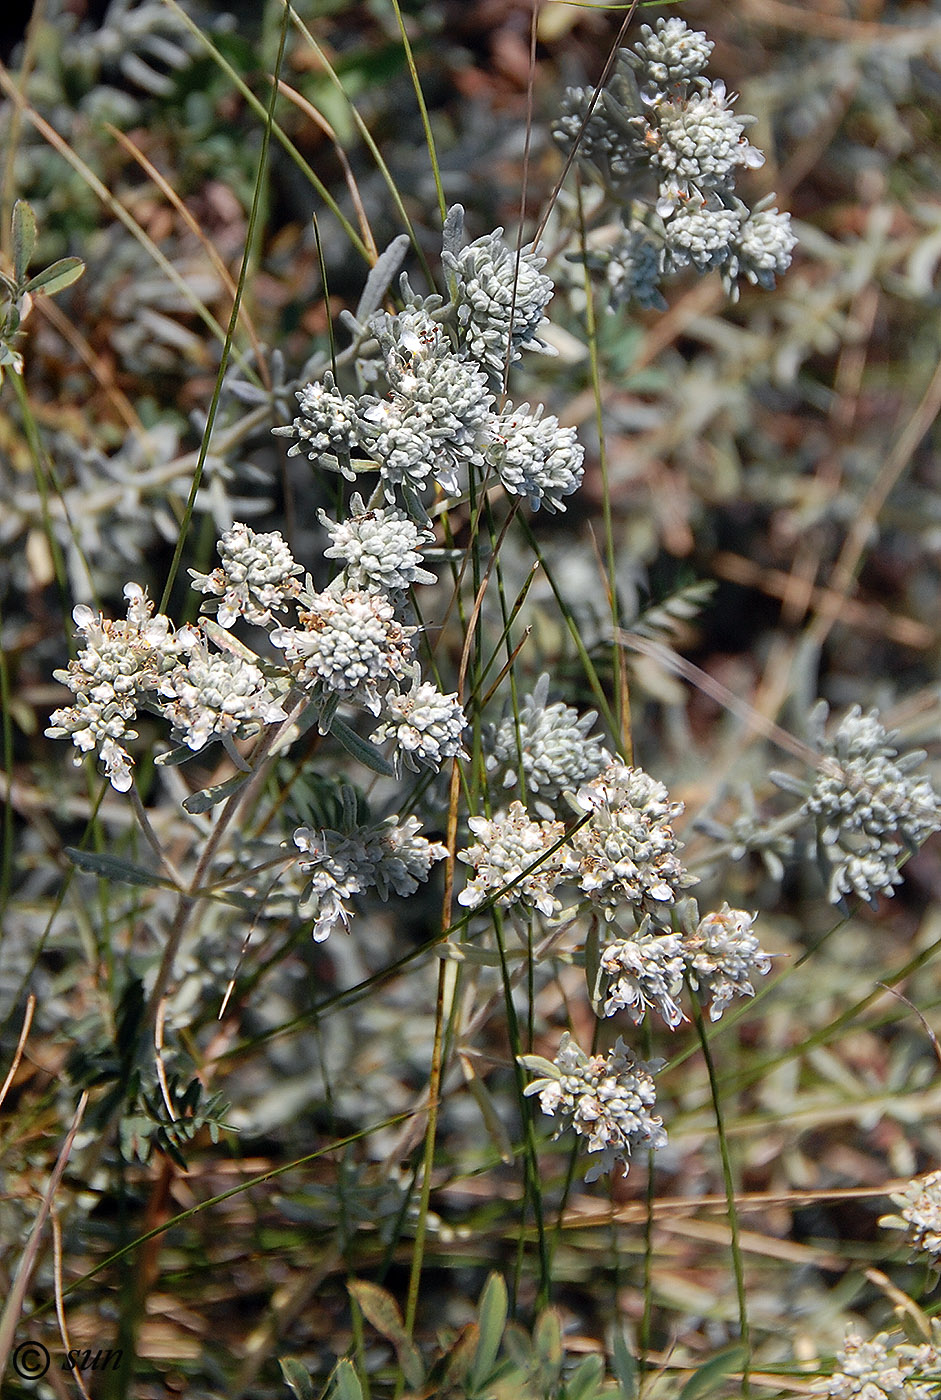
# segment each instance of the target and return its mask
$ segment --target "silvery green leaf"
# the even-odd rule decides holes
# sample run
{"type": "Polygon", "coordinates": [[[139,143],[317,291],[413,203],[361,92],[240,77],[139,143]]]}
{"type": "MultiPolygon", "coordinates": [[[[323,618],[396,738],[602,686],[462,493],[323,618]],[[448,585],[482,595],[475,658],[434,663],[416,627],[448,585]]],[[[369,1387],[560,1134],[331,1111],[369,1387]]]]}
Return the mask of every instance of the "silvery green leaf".
{"type": "Polygon", "coordinates": [[[189,814],[198,814],[206,811],[226,799],[244,785],[250,775],[246,773],[238,773],[225,781],[210,788],[193,793],[182,802],[183,807],[189,814]]]}
{"type": "Polygon", "coordinates": [[[68,257],[57,261],[29,280],[24,289],[27,294],[42,291],[47,295],[54,295],[74,283],[84,272],[86,264],[78,257],[68,257]]]}
{"type": "Polygon", "coordinates": [[[36,225],[35,216],[30,205],[25,200],[17,200],[13,207],[12,224],[14,275],[17,286],[22,286],[25,280],[28,267],[33,255],[36,237],[36,225]]]}
{"type": "Polygon", "coordinates": [[[410,241],[408,235],[402,233],[392,241],[378,258],[368,276],[355,313],[356,321],[363,323],[381,306],[392,280],[400,268],[410,241]]]}
{"type": "Polygon", "coordinates": [[[333,717],[330,727],[330,731],[348,753],[369,769],[383,776],[390,777],[396,775],[393,767],[373,744],[359,735],[341,719],[333,717]]]}
{"type": "Polygon", "coordinates": [[[155,888],[176,888],[169,880],[160,877],[142,867],[114,856],[98,852],[84,851],[71,847],[66,847],[66,854],[73,863],[80,868],[101,877],[121,882],[155,888]]]}

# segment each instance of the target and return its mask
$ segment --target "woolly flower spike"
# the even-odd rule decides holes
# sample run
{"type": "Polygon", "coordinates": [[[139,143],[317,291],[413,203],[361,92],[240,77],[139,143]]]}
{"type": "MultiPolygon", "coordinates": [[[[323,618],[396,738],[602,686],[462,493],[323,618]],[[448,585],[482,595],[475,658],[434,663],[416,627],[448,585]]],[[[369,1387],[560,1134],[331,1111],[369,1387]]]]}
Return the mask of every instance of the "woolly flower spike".
{"type": "Polygon", "coordinates": [[[520,708],[518,730],[513,715],[505,718],[496,731],[487,765],[490,770],[504,769],[503,787],[511,787],[518,782],[518,767],[522,768],[526,796],[537,799],[534,805],[541,815],[551,818],[554,814],[548,804],[559,798],[565,790],[576,790],[598,774],[612,760],[600,737],[588,735],[598,716],[593,710],[579,717],[576,710],[560,702],[547,705],[550,677],[544,673],[520,708]]]}
{"type": "Polygon", "coordinates": [[[626,230],[611,248],[604,260],[605,275],[610,289],[609,307],[612,311],[623,305],[633,304],[646,309],[666,310],[668,305],[659,288],[664,250],[643,227],[633,227],[626,230]]]}
{"type": "Polygon", "coordinates": [[[68,667],[53,674],[77,696],[77,704],[53,711],[46,733],[50,738],[70,736],[77,751],[75,762],[79,765],[82,753],[97,749],[112,787],[121,792],[131,788],[131,758],[119,740],[137,738],[137,733],[131,726],[136,717],[138,703],[154,694],[163,676],[175,669],[183,655],[198,644],[198,633],[189,627],[174,631],[169,618],[161,614],[153,615],[153,604],[139,584],[129,582],[123,591],[128,603],[127,619],[112,621],[94,613],[88,606],[80,605],[73,610],[74,621],[87,643],[68,667]]]}
{"type": "Polygon", "coordinates": [[[696,194],[680,202],[665,224],[664,264],[667,271],[676,271],[692,264],[700,273],[725,263],[729,256],[729,247],[739,232],[742,216],[738,209],[727,208],[714,199],[705,199],[696,194]]]}
{"type": "Polygon", "coordinates": [[[302,915],[314,915],[313,938],[318,942],[324,940],[338,921],[349,926],[351,911],[345,902],[354,895],[374,887],[384,901],[392,890],[402,896],[411,895],[428,877],[432,865],[447,856],[446,847],[418,835],[422,824],[412,815],[401,822],[393,815],[379,826],[358,829],[348,835],[329,830],[317,832],[305,826],[294,831],[294,843],[302,854],[299,860],[301,870],[309,876],[299,907],[302,915]]]}
{"type": "Polygon", "coordinates": [[[617,917],[625,904],[648,913],[649,905],[672,904],[679,889],[691,881],[676,853],[681,848],[670,823],[683,809],[682,803],[671,803],[667,789],[640,769],[614,762],[576,794],[581,809],[591,813],[591,820],[574,832],[571,844],[577,863],[577,877],[581,890],[609,921],[617,917]]]}
{"type": "Polygon", "coordinates": [[[322,382],[309,384],[295,393],[302,411],[290,426],[274,427],[273,433],[280,436],[290,436],[297,439],[288,450],[288,456],[305,455],[313,462],[334,467],[350,479],[356,479],[350,467],[350,457],[358,441],[358,401],[350,395],[344,396],[337,391],[332,373],[327,371],[322,382]]]}
{"type": "Polygon", "coordinates": [[[759,150],[749,144],[744,135],[744,126],[749,119],[738,118],[730,109],[725,83],[717,79],[703,91],[675,101],[664,100],[661,93],[645,98],[650,107],[650,145],[652,165],[663,181],[673,180],[702,191],[730,187],[737,166],[757,168],[765,159],[759,150]]]}
{"type": "Polygon", "coordinates": [[[410,638],[418,628],[404,626],[396,620],[392,604],[381,594],[352,590],[339,594],[328,592],[301,595],[305,608],[297,613],[301,628],[279,627],[270,633],[273,644],[283,650],[289,662],[295,666],[297,681],[307,688],[319,684],[342,699],[358,701],[376,715],[380,714],[382,693],[405,674],[411,660],[410,638]]]}
{"type": "Polygon", "coordinates": [[[325,557],[345,560],[342,581],[344,586],[373,592],[380,591],[392,593],[406,590],[414,584],[435,583],[435,576],[421,567],[420,546],[434,540],[433,531],[418,527],[402,512],[390,507],[367,511],[361,496],[354,493],[350,503],[352,513],[347,520],[332,522],[322,509],[318,514],[332,541],[331,547],[324,551],[325,557]]]}
{"type": "Polygon", "coordinates": [[[707,65],[714,46],[704,33],[691,30],[683,20],[675,17],[658,19],[654,28],[645,24],[641,26],[640,37],[633,46],[633,52],[625,49],[624,56],[636,73],[638,82],[642,88],[650,86],[664,89],[699,78],[707,65]]]}
{"type": "Polygon", "coordinates": [[[722,269],[722,279],[727,292],[736,300],[738,295],[736,279],[741,277],[767,290],[774,289],[775,275],[783,273],[790,264],[792,251],[797,240],[791,229],[790,216],[779,211],[771,202],[775,196],[769,195],[751,210],[730,242],[730,257],[722,269]]]}
{"type": "Polygon", "coordinates": [[[550,511],[565,511],[561,498],[577,490],[582,481],[584,450],[578,442],[574,428],[560,426],[554,415],[543,416],[543,406],[539,405],[534,412],[525,404],[514,410],[509,406],[493,421],[490,440],[485,451],[485,463],[496,472],[504,488],[512,494],[525,496],[535,511],[543,505],[550,511]]]}
{"type": "Polygon", "coordinates": [[[202,607],[203,612],[215,612],[221,627],[230,628],[240,615],[251,624],[266,625],[275,611],[283,611],[287,598],[295,598],[300,590],[296,577],[302,572],[279,531],[266,534],[256,533],[245,524],[236,523],[219,540],[218,551],[223,564],[208,575],[189,569],[195,591],[213,595],[202,607]]]}
{"type": "Polygon", "coordinates": [[[267,686],[263,675],[258,667],[238,657],[222,653],[211,654],[203,642],[190,653],[185,666],[177,666],[160,684],[159,693],[164,702],[162,709],[173,725],[177,737],[193,750],[201,750],[212,738],[233,739],[250,736],[264,725],[285,720],[288,716],[267,686]]]}
{"type": "Polygon", "coordinates": [[[589,1153],[599,1153],[599,1158],[584,1178],[589,1183],[611,1170],[618,1161],[623,1162],[626,1176],[631,1153],[635,1146],[655,1150],[665,1145],[666,1137],[661,1118],[650,1114],[655,1102],[653,1074],[660,1064],[646,1064],[636,1059],[620,1037],[608,1055],[587,1056],[566,1032],[553,1062],[535,1054],[518,1057],[524,1067],[542,1074],[525,1088],[524,1095],[538,1094],[543,1113],[562,1118],[556,1136],[570,1126],[587,1140],[589,1153]]]}
{"type": "Polygon", "coordinates": [[[814,1383],[813,1393],[837,1400],[849,1400],[858,1396],[863,1400],[937,1400],[937,1373],[941,1367],[941,1329],[936,1321],[931,1322],[932,1341],[920,1343],[899,1342],[887,1347],[888,1335],[884,1332],[867,1343],[855,1334],[848,1335],[836,1359],[840,1369],[814,1383]]]}
{"type": "Polygon", "coordinates": [[[371,736],[374,743],[383,743],[391,739],[395,745],[394,764],[398,776],[403,765],[416,773],[422,766],[438,771],[446,760],[453,757],[467,758],[460,741],[467,722],[456,693],[442,694],[431,682],[421,682],[420,668],[414,667],[411,690],[404,692],[389,691],[383,701],[383,722],[371,736]]]}
{"type": "Polygon", "coordinates": [[[603,949],[599,966],[607,981],[603,1005],[603,1016],[610,1016],[621,1010],[627,1010],[634,1024],[641,1024],[648,1007],[655,1007],[668,1025],[673,1029],[685,1019],[676,999],[682,990],[684,973],[683,942],[678,934],[651,933],[649,919],[645,919],[635,935],[629,940],[618,940],[603,949]]]}
{"type": "Polygon", "coordinates": [[[890,1198],[900,1209],[900,1213],[883,1216],[878,1223],[887,1228],[905,1231],[907,1246],[912,1250],[912,1260],[926,1257],[930,1267],[936,1272],[941,1272],[941,1171],[937,1170],[923,1177],[913,1180],[900,1192],[891,1194],[890,1198]]]}
{"type": "Polygon", "coordinates": [[[754,996],[754,988],[751,978],[757,974],[764,975],[771,969],[771,958],[761,948],[751,929],[756,917],[741,910],[732,910],[726,902],[719,911],[708,914],[699,921],[694,933],[683,940],[683,953],[692,985],[710,998],[710,1019],[717,1022],[734,996],[754,996]]]}
{"type": "Polygon", "coordinates": [[[513,802],[508,810],[493,818],[471,817],[468,824],[479,843],[458,853],[458,858],[474,868],[474,877],[459,896],[459,903],[472,908],[482,904],[496,891],[506,886],[513,886],[497,899],[498,906],[505,907],[517,902],[528,903],[549,917],[561,907],[553,892],[568,867],[568,854],[563,846],[551,855],[545,854],[564,836],[564,825],[558,821],[532,821],[520,802],[513,802]],[[524,876],[522,872],[537,862],[536,867],[524,876]]]}
{"type": "Polygon", "coordinates": [[[368,323],[382,348],[391,394],[384,400],[365,395],[360,401],[357,432],[362,447],[379,462],[387,500],[394,501],[396,486],[404,483],[417,491],[423,490],[431,476],[449,494],[459,493],[458,468],[463,464],[480,461],[479,448],[485,438],[494,399],[481,368],[453,354],[443,329],[422,309],[413,309],[391,316],[380,312],[368,323]]]}
{"type": "Polygon", "coordinates": [[[538,338],[537,332],[544,319],[545,309],[553,294],[553,282],[540,271],[546,260],[530,250],[523,250],[518,258],[502,239],[502,227],[476,240],[456,254],[445,250],[441,261],[455,279],[455,300],[458,329],[463,346],[472,357],[501,378],[507,364],[519,359],[521,347],[553,354],[554,350],[538,338]]]}
{"type": "Polygon", "coordinates": [[[872,903],[879,892],[889,895],[901,880],[898,865],[903,854],[917,848],[934,832],[941,830],[941,801],[928,780],[909,774],[926,756],[917,750],[900,757],[893,741],[897,736],[884,730],[875,710],[864,716],[858,705],[849,710],[830,739],[825,736],[827,706],[821,701],[810,716],[810,729],[823,753],[815,780],[810,786],[784,774],[773,775],[780,786],[805,796],[804,809],[816,822],[818,851],[830,868],[829,897],[833,903],[852,891],[872,903]]]}

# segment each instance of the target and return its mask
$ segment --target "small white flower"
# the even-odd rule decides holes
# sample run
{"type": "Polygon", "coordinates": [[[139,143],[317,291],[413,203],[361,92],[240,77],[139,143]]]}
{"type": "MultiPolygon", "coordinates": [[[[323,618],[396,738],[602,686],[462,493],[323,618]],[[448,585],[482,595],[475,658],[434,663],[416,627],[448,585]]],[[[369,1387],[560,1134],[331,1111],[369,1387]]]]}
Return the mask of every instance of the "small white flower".
{"type": "Polygon", "coordinates": [[[217,548],[223,565],[207,575],[191,569],[192,587],[200,592],[215,595],[202,607],[205,612],[216,612],[219,625],[229,629],[240,615],[248,622],[263,625],[271,620],[272,612],[283,610],[287,599],[297,597],[299,586],[296,578],[302,571],[279,532],[259,534],[240,522],[221,535],[217,548]]]}
{"type": "Polygon", "coordinates": [[[527,797],[536,799],[534,805],[540,815],[550,818],[555,814],[549,806],[567,790],[575,790],[599,774],[612,760],[600,738],[589,733],[597,718],[595,710],[579,716],[575,709],[560,702],[547,705],[550,677],[544,673],[519,708],[518,726],[512,715],[506,717],[496,730],[487,764],[489,770],[503,771],[503,787],[512,787],[519,781],[518,770],[521,766],[527,797]]]}
{"type": "Polygon", "coordinates": [[[355,589],[339,594],[330,591],[303,595],[304,608],[298,612],[299,628],[280,627],[271,632],[272,643],[283,650],[288,660],[295,667],[298,683],[308,687],[319,684],[342,698],[360,703],[378,716],[385,691],[405,674],[411,661],[411,637],[418,629],[404,626],[396,619],[394,607],[384,595],[355,589]]]}
{"type": "Polygon", "coordinates": [[[433,574],[421,567],[420,545],[434,541],[434,532],[417,526],[401,511],[391,508],[367,510],[360,495],[353,494],[350,505],[351,513],[346,520],[332,522],[322,509],[318,514],[331,539],[331,546],[324,551],[325,557],[345,560],[342,580],[344,587],[392,593],[407,589],[415,584],[430,584],[436,581],[433,574]]]}
{"type": "Polygon", "coordinates": [[[673,904],[679,889],[692,882],[677,854],[681,846],[670,823],[683,810],[682,804],[671,802],[666,787],[641,770],[615,761],[579,791],[576,798],[583,811],[591,812],[591,820],[573,833],[571,845],[577,864],[577,880],[582,891],[608,920],[618,917],[627,907],[636,911],[656,913],[656,905],[673,904]]]}
{"type": "Polygon", "coordinates": [[[403,896],[413,894],[420,884],[427,880],[432,865],[447,856],[446,847],[418,835],[421,823],[411,815],[401,823],[396,815],[378,826],[361,828],[349,834],[328,830],[317,832],[306,826],[294,831],[294,843],[302,854],[299,860],[300,868],[308,877],[299,907],[302,914],[315,916],[313,935],[315,941],[323,941],[338,921],[348,927],[351,916],[347,901],[357,894],[374,887],[384,901],[391,891],[403,896]]]}
{"type": "Polygon", "coordinates": [[[741,910],[732,909],[725,902],[719,911],[708,914],[700,920],[694,933],[683,940],[683,952],[691,984],[710,998],[710,1020],[717,1021],[734,996],[754,996],[753,976],[767,974],[771,966],[771,957],[760,949],[758,940],[751,930],[756,916],[741,910]]]}
{"type": "Polygon", "coordinates": [[[911,1181],[901,1192],[892,1193],[890,1198],[899,1208],[899,1214],[880,1217],[879,1224],[885,1227],[905,1231],[906,1242],[912,1252],[912,1258],[926,1257],[932,1269],[941,1273],[941,1170],[937,1170],[911,1181]]]}
{"type": "Polygon", "coordinates": [[[455,757],[468,758],[462,747],[462,736],[466,726],[464,714],[456,693],[442,694],[432,682],[422,682],[417,666],[413,672],[413,684],[407,692],[388,691],[383,699],[382,722],[372,735],[373,742],[380,744],[392,740],[395,745],[394,763],[398,774],[403,765],[415,773],[425,766],[437,772],[447,759],[455,757]]]}
{"type": "Polygon", "coordinates": [[[632,938],[618,940],[606,946],[601,953],[601,970],[607,980],[603,1004],[603,1015],[610,1016],[621,1010],[626,1010],[634,1024],[640,1024],[648,1007],[655,1007],[668,1025],[673,1029],[685,1018],[677,1000],[683,986],[684,974],[683,942],[680,936],[673,933],[650,932],[650,919],[646,919],[632,938]]]}
{"type": "Polygon", "coordinates": [[[258,667],[233,655],[221,652],[211,653],[204,644],[191,651],[186,663],[164,677],[159,688],[163,712],[171,721],[177,737],[193,750],[199,750],[216,737],[241,738],[255,734],[261,726],[285,720],[288,716],[268,687],[258,667]]]}
{"type": "Polygon", "coordinates": [[[523,805],[518,801],[493,818],[471,817],[468,825],[478,840],[476,844],[458,853],[458,858],[474,868],[474,876],[459,896],[459,903],[472,908],[484,902],[496,891],[507,885],[512,886],[496,901],[501,907],[520,901],[530,904],[547,916],[552,916],[561,907],[553,892],[569,866],[570,859],[564,846],[548,856],[549,849],[563,837],[565,828],[560,821],[535,821],[529,818],[523,805]],[[522,873],[535,862],[539,863],[527,875],[522,873]]]}
{"type": "Polygon", "coordinates": [[[526,1087],[524,1095],[538,1094],[544,1113],[562,1118],[556,1137],[569,1126],[586,1139],[589,1153],[600,1155],[584,1179],[590,1183],[621,1161],[626,1175],[632,1150],[639,1146],[655,1151],[667,1143],[661,1118],[651,1113],[656,1097],[652,1074],[660,1065],[639,1062],[620,1037],[608,1055],[587,1056],[566,1031],[553,1062],[536,1055],[518,1057],[525,1067],[543,1074],[526,1087]]]}
{"type": "Polygon", "coordinates": [[[527,403],[515,409],[508,405],[492,423],[490,439],[484,454],[486,464],[494,470],[505,489],[512,494],[525,496],[534,511],[544,506],[551,511],[565,510],[562,498],[577,490],[582,481],[584,450],[578,442],[574,427],[561,427],[555,415],[543,415],[542,404],[532,411],[527,403]]]}
{"type": "Polygon", "coordinates": [[[474,241],[456,254],[445,252],[441,261],[454,278],[456,314],[461,341],[468,353],[501,378],[506,364],[520,358],[520,349],[528,348],[554,353],[538,336],[546,307],[553,294],[553,282],[541,272],[546,260],[529,249],[522,250],[519,256],[502,240],[502,227],[474,241]]]}
{"type": "Polygon", "coordinates": [[[941,1331],[936,1321],[931,1320],[932,1341],[918,1344],[901,1340],[888,1347],[889,1336],[884,1332],[867,1342],[853,1332],[849,1334],[836,1358],[839,1369],[815,1382],[812,1388],[814,1393],[835,1400],[907,1400],[934,1400],[937,1395],[937,1380],[933,1379],[941,1368],[941,1331]]]}

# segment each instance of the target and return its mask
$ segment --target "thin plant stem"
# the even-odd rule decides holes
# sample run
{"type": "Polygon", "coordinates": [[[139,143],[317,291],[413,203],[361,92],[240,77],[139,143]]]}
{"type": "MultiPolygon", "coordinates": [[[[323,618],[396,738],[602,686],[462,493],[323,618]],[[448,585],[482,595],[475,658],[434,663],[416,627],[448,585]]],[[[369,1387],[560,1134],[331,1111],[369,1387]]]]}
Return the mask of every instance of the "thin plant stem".
{"type": "Polygon", "coordinates": [[[747,1400],[750,1395],[750,1367],[751,1363],[750,1336],[743,1259],[739,1236],[736,1190],[720,1090],[700,1002],[696,991],[690,987],[693,1018],[707,1071],[715,1119],[729,1219],[731,1251],[739,1312],[739,1330],[745,1353],[741,1386],[742,1400],[747,1400]]]}
{"type": "Polygon", "coordinates": [[[159,608],[159,612],[165,612],[181,561],[207,457],[215,419],[237,326],[261,208],[274,111],[278,96],[277,78],[283,61],[289,25],[289,9],[285,7],[281,25],[279,45],[275,68],[275,81],[272,86],[262,134],[262,142],[251,207],[246,229],[244,250],[228,325],[223,342],[219,366],[188,498],[159,608]]]}

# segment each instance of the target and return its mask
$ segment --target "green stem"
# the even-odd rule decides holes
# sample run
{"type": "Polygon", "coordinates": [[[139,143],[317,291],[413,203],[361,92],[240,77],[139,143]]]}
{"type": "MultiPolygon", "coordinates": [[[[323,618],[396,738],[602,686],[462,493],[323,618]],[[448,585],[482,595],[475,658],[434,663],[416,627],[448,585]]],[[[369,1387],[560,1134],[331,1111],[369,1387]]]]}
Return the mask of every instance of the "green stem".
{"type": "Polygon", "coordinates": [[[735,1185],[718,1081],[698,994],[690,988],[694,1022],[707,1070],[716,1124],[729,1219],[732,1257],[738,1303],[740,1336],[745,1349],[741,1394],[744,1400],[750,1396],[750,1338],[742,1251],[740,1246],[735,1185]]]}

